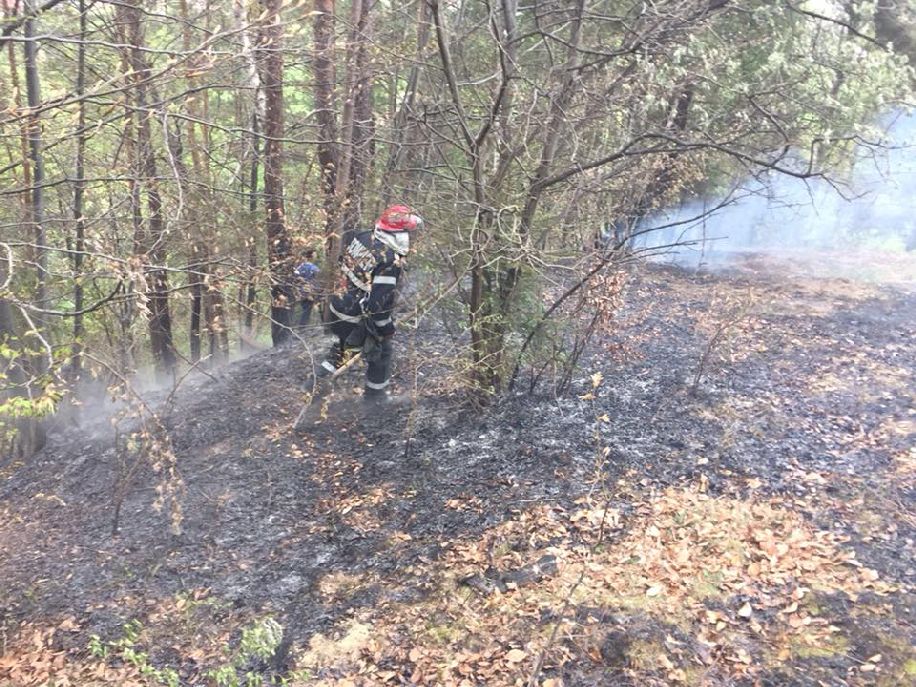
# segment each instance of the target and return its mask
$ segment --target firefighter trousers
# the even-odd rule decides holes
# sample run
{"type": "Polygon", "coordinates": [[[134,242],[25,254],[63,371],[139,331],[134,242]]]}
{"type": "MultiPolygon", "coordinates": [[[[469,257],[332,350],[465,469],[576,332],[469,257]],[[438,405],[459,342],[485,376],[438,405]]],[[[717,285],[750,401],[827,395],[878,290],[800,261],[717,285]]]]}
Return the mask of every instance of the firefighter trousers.
{"type": "Polygon", "coordinates": [[[332,346],[326,358],[321,364],[318,372],[320,376],[328,376],[346,362],[346,350],[363,350],[367,363],[365,386],[367,393],[383,393],[389,385],[393,350],[390,338],[376,339],[367,330],[368,318],[363,312],[357,299],[350,293],[339,296],[334,296],[330,301],[331,320],[329,326],[332,332],[338,339],[332,346]]]}

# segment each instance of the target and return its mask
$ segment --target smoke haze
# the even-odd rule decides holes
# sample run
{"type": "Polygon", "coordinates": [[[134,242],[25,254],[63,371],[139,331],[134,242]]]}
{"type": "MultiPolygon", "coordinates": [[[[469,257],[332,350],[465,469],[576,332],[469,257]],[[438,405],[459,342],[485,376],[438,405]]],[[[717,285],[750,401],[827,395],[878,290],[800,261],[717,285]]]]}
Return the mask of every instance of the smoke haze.
{"type": "MultiPolygon", "coordinates": [[[[888,148],[860,153],[852,169],[847,186],[841,187],[843,195],[824,180],[801,180],[781,175],[771,175],[769,180],[746,182],[727,206],[704,218],[700,217],[722,203],[723,199],[698,200],[650,216],[642,228],[663,227],[638,239],[638,248],[660,250],[655,259],[694,268],[728,268],[750,252],[796,259],[834,254],[864,260],[902,262],[910,267],[905,272],[916,279],[916,115],[896,114],[885,122],[888,148]],[[663,247],[685,242],[691,245],[668,249],[663,247]]],[[[833,265],[817,264],[818,275],[853,277],[862,275],[844,273],[842,260],[833,265]]],[[[882,280],[881,275],[871,274],[865,278],[882,280]]]]}

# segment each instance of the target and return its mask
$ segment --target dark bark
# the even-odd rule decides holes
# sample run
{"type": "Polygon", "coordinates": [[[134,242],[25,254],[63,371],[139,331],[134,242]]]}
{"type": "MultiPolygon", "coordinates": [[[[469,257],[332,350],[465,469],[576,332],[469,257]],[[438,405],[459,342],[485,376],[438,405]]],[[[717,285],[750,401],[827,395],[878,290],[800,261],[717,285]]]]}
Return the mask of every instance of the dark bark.
{"type": "MultiPolygon", "coordinates": [[[[340,238],[346,230],[357,225],[360,219],[364,183],[372,163],[374,130],[370,65],[368,53],[370,0],[353,0],[350,7],[350,30],[346,45],[345,72],[339,134],[335,109],[335,74],[333,63],[334,0],[316,0],[316,15],[314,25],[315,54],[314,87],[320,138],[317,154],[321,170],[327,220],[325,232],[325,268],[322,279],[323,291],[328,295],[334,290],[340,247],[340,238]]],[[[326,308],[324,314],[326,319],[330,311],[326,308]]]]}
{"type": "Polygon", "coordinates": [[[279,15],[282,0],[264,0],[263,4],[268,12],[267,25],[263,28],[261,74],[265,97],[265,111],[264,190],[268,261],[271,278],[271,327],[272,341],[275,347],[289,338],[292,297],[290,280],[293,267],[291,263],[291,243],[285,221],[282,168],[283,159],[282,140],[284,132],[283,105],[283,77],[282,26],[279,15]]]}
{"type": "MultiPolygon", "coordinates": [[[[252,127],[251,156],[249,176],[249,186],[248,207],[250,215],[253,219],[257,215],[258,205],[258,184],[260,161],[259,120],[256,114],[252,118],[252,127]]],[[[257,242],[249,237],[248,242],[248,263],[249,275],[246,289],[245,304],[244,331],[248,336],[253,332],[254,310],[257,296],[255,284],[255,276],[258,266],[257,242]]]]}
{"type": "MultiPolygon", "coordinates": [[[[18,336],[19,332],[12,305],[7,299],[0,298],[0,343],[16,352],[13,357],[5,362],[0,379],[0,404],[12,398],[33,396],[29,389],[31,382],[29,372],[26,368],[27,356],[22,351],[18,336]]],[[[4,467],[10,462],[27,458],[42,448],[45,442],[45,433],[43,424],[38,418],[28,417],[17,418],[0,415],[0,467],[4,467]]],[[[9,266],[5,255],[0,255],[0,284],[5,284],[9,275],[9,266]]]]}
{"type": "MultiPolygon", "coordinates": [[[[580,85],[578,70],[581,59],[579,49],[582,33],[583,17],[585,10],[585,0],[578,0],[571,25],[565,62],[557,68],[559,82],[551,100],[548,119],[543,138],[539,163],[529,185],[527,195],[520,219],[520,232],[522,243],[528,242],[537,209],[543,192],[541,184],[550,174],[564,130],[568,107],[580,85]]],[[[496,369],[501,369],[507,319],[514,305],[517,288],[521,278],[522,266],[513,264],[507,268],[499,280],[498,303],[499,321],[495,322],[490,338],[490,356],[496,369]]],[[[508,17],[510,12],[508,7],[503,7],[508,17]]]]}
{"type": "Polygon", "coordinates": [[[0,32],[0,45],[19,28],[32,21],[42,13],[63,2],[63,0],[47,0],[44,3],[39,5],[33,2],[27,2],[25,10],[22,17],[9,21],[5,22],[0,32]]]}
{"type": "MultiPolygon", "coordinates": [[[[416,52],[414,61],[408,72],[406,89],[402,100],[393,117],[393,139],[390,146],[386,165],[383,191],[385,204],[392,202],[397,191],[397,178],[404,154],[404,146],[411,141],[408,125],[411,114],[415,108],[422,56],[430,37],[429,6],[425,0],[418,3],[416,52]]],[[[391,84],[394,92],[395,85],[391,84]]]]}
{"type": "Polygon", "coordinates": [[[314,50],[313,65],[314,93],[320,141],[317,147],[317,156],[321,166],[322,186],[326,196],[333,196],[335,185],[337,158],[336,140],[337,134],[335,92],[336,77],[334,63],[334,40],[335,0],[315,0],[315,14],[313,26],[314,50]]]}
{"type": "MultiPolygon", "coordinates": [[[[218,363],[227,361],[229,353],[229,334],[227,324],[227,311],[219,265],[219,253],[220,247],[213,220],[205,217],[197,227],[206,247],[205,317],[209,339],[209,352],[211,359],[218,363]]],[[[199,151],[196,173],[204,182],[204,194],[207,209],[215,207],[209,153],[211,145],[210,124],[210,89],[204,89],[201,94],[198,115],[200,122],[200,145],[192,140],[192,150],[199,151]]],[[[210,0],[206,1],[205,8],[205,17],[204,32],[206,36],[211,34],[211,21],[210,0]]],[[[192,120],[189,124],[191,134],[196,129],[192,120]]]]}
{"type": "MultiPolygon", "coordinates": [[[[187,183],[185,189],[186,202],[185,207],[191,255],[188,271],[192,300],[190,330],[191,360],[196,363],[200,360],[204,326],[209,342],[209,357],[217,363],[228,357],[228,341],[225,323],[225,303],[218,272],[213,259],[218,245],[207,211],[214,206],[208,154],[209,138],[208,114],[209,106],[209,89],[200,89],[195,72],[196,61],[192,61],[186,78],[189,91],[198,93],[188,100],[187,141],[192,164],[194,187],[187,183]]],[[[186,54],[193,54],[193,24],[189,13],[187,0],[181,0],[179,4],[183,27],[182,34],[183,46],[186,54]]],[[[187,182],[193,178],[186,173],[181,176],[187,182]]],[[[205,23],[204,32],[209,29],[205,23]]]]}
{"type": "Polygon", "coordinates": [[[916,8],[904,0],[883,0],[877,3],[874,16],[876,37],[884,45],[890,43],[895,51],[908,57],[911,66],[916,67],[916,8]]]}
{"type": "Polygon", "coordinates": [[[365,181],[370,172],[375,153],[374,140],[375,128],[372,91],[373,77],[367,49],[372,38],[370,10],[370,2],[366,0],[361,5],[357,26],[354,65],[354,73],[352,155],[343,222],[343,227],[355,227],[363,218],[363,209],[362,204],[365,181]]]}
{"type": "MultiPolygon", "coordinates": [[[[28,120],[24,118],[20,120],[19,142],[22,176],[21,188],[25,190],[18,199],[22,208],[27,209],[30,204],[30,195],[28,190],[31,186],[31,167],[28,149],[28,120]]],[[[10,42],[7,46],[7,54],[9,66],[10,84],[9,92],[11,105],[15,107],[18,112],[22,107],[21,94],[22,90],[19,78],[19,70],[14,43],[10,42]]],[[[4,17],[10,17],[11,8],[3,7],[4,17]]]]}
{"type": "MultiPolygon", "coordinates": [[[[252,43],[248,20],[242,0],[236,0],[234,4],[234,13],[242,42],[248,73],[248,86],[253,95],[253,99],[250,118],[250,133],[247,151],[250,156],[249,161],[247,197],[248,216],[260,235],[258,216],[258,192],[261,157],[261,142],[262,124],[264,120],[265,99],[258,67],[258,58],[252,43]]],[[[240,350],[248,350],[252,348],[249,337],[253,334],[255,307],[257,298],[256,279],[258,268],[257,241],[251,236],[246,236],[248,274],[244,287],[240,292],[240,300],[244,301],[244,320],[243,333],[240,337],[240,350]]]]}
{"type": "MultiPolygon", "coordinates": [[[[33,13],[34,9],[31,2],[26,5],[27,18],[23,24],[24,44],[24,61],[27,97],[27,101],[30,111],[28,122],[29,155],[32,167],[32,186],[30,216],[36,246],[35,257],[37,284],[35,302],[40,308],[48,308],[47,281],[47,240],[44,222],[44,165],[42,151],[42,138],[41,123],[37,110],[41,103],[40,84],[37,61],[37,40],[35,36],[33,13]]],[[[35,318],[40,330],[44,330],[44,316],[39,314],[35,318]]]]}
{"type": "MultiPolygon", "coordinates": [[[[35,303],[42,308],[48,308],[47,275],[47,241],[44,223],[44,168],[41,124],[37,109],[41,105],[40,85],[32,3],[26,5],[27,18],[23,25],[24,43],[24,63],[28,106],[30,111],[28,119],[28,154],[32,170],[32,188],[28,215],[34,232],[36,276],[35,303]]],[[[9,361],[5,376],[8,385],[0,400],[13,396],[38,397],[44,392],[36,382],[36,378],[47,372],[50,361],[43,355],[30,354],[23,350],[17,335],[17,328],[9,302],[0,301],[0,342],[19,352],[9,361]]],[[[12,458],[25,458],[39,450],[46,443],[43,423],[36,417],[12,418],[8,426],[0,426],[0,439],[5,435],[10,442],[3,450],[12,458]]],[[[47,337],[45,316],[37,313],[33,320],[39,336],[47,337]]],[[[0,258],[0,284],[6,284],[10,268],[5,255],[0,258]]]]}
{"type": "MultiPolygon", "coordinates": [[[[580,61],[579,48],[585,0],[578,0],[575,17],[571,29],[566,62],[557,70],[561,76],[557,91],[551,99],[549,122],[545,129],[539,164],[531,181],[521,217],[520,228],[523,240],[529,235],[543,190],[542,183],[548,176],[553,166],[554,160],[563,131],[563,124],[566,119],[566,109],[576,90],[579,82],[577,72],[580,61]]],[[[517,271],[510,274],[507,286],[507,290],[500,302],[506,303],[517,281],[517,271]]]]}
{"type": "MultiPolygon", "coordinates": [[[[180,182],[184,188],[186,200],[185,209],[190,257],[187,268],[188,285],[191,299],[189,329],[189,357],[192,364],[199,363],[201,356],[201,340],[202,314],[204,307],[204,280],[209,264],[209,248],[206,240],[201,234],[202,227],[198,215],[194,194],[189,193],[189,176],[183,158],[180,129],[176,131],[169,139],[175,143],[172,155],[180,173],[180,182]]],[[[190,117],[187,123],[188,135],[188,144],[195,176],[206,185],[206,181],[201,174],[201,157],[195,134],[195,119],[200,117],[195,104],[197,98],[191,98],[188,105],[190,117]]],[[[190,54],[192,49],[191,32],[192,28],[186,0],[180,0],[179,4],[182,23],[182,42],[185,53],[190,54]]],[[[187,76],[189,90],[194,91],[197,85],[194,76],[187,76]]]]}
{"type": "Polygon", "coordinates": [[[191,296],[189,331],[189,357],[192,364],[200,361],[201,353],[201,322],[202,300],[202,286],[199,274],[199,264],[195,262],[188,266],[189,289],[191,296]]]}
{"type": "Polygon", "coordinates": [[[324,197],[325,221],[325,268],[323,272],[323,289],[327,294],[332,291],[335,278],[337,257],[339,253],[339,241],[335,232],[336,220],[336,193],[338,160],[335,86],[336,80],[334,61],[335,0],[315,0],[315,13],[313,25],[314,52],[313,63],[313,87],[320,142],[317,147],[317,156],[321,171],[321,186],[324,197]]]}
{"type": "MultiPolygon", "coordinates": [[[[655,208],[658,203],[670,191],[676,180],[676,163],[681,154],[679,150],[663,155],[654,177],[647,185],[642,195],[631,209],[631,216],[627,224],[627,232],[632,233],[638,226],[640,221],[655,208]]],[[[683,134],[687,129],[689,112],[693,97],[694,90],[693,86],[688,84],[679,90],[671,99],[671,105],[669,109],[671,113],[670,122],[666,124],[666,130],[677,136],[683,134]]]]}
{"type": "MultiPolygon", "coordinates": [[[[891,44],[895,51],[906,56],[911,66],[916,68],[916,8],[903,0],[892,1],[884,0],[877,3],[874,16],[876,36],[882,44],[891,44]]],[[[907,240],[906,248],[911,251],[916,250],[916,226],[913,227],[907,240]]]]}
{"type": "MultiPolygon", "coordinates": [[[[468,269],[471,275],[471,284],[468,303],[468,312],[472,357],[472,381],[480,393],[479,397],[484,400],[489,392],[499,390],[500,373],[492,357],[492,300],[488,297],[492,282],[485,267],[487,263],[486,248],[490,243],[494,224],[492,211],[489,206],[487,189],[481,157],[481,147],[490,128],[488,124],[484,125],[476,136],[472,133],[462,102],[447,29],[438,0],[427,0],[436,34],[439,55],[460,132],[465,146],[464,151],[472,176],[474,199],[477,209],[471,235],[471,257],[468,269]]],[[[492,115],[499,116],[503,97],[495,99],[492,115]]],[[[500,96],[505,95],[506,90],[501,90],[500,96]]]]}
{"type": "Polygon", "coordinates": [[[79,0],[80,22],[80,33],[81,41],[78,48],[76,90],[79,98],[77,129],[73,210],[75,222],[75,234],[73,262],[74,280],[74,309],[76,313],[73,323],[73,356],[71,364],[71,378],[75,383],[80,379],[82,367],[82,342],[84,334],[84,324],[82,311],[84,306],[83,264],[86,245],[85,238],[84,200],[85,178],[85,150],[86,146],[85,121],[85,103],[81,96],[85,93],[86,70],[86,51],[85,38],[87,29],[85,0],[79,0]]]}
{"type": "Polygon", "coordinates": [[[127,0],[118,7],[128,38],[129,51],[128,58],[132,72],[133,98],[138,117],[136,129],[137,140],[136,145],[138,183],[135,188],[135,226],[138,248],[145,264],[146,302],[150,340],[154,363],[160,375],[174,375],[177,357],[173,341],[169,303],[168,273],[165,268],[167,256],[165,228],[161,195],[158,188],[158,173],[155,152],[152,145],[151,114],[148,110],[147,86],[150,70],[142,51],[144,41],[138,0],[127,0]],[[145,227],[142,219],[139,198],[141,185],[146,190],[147,221],[145,227]]]}
{"type": "MultiPolygon", "coordinates": [[[[201,247],[204,242],[200,240],[199,231],[199,222],[194,211],[190,207],[187,211],[188,231],[188,243],[190,254],[186,271],[190,296],[189,345],[189,358],[192,364],[199,363],[201,356],[201,347],[202,337],[201,333],[204,292],[204,283],[203,278],[206,268],[207,250],[201,247]]],[[[187,189],[188,183],[188,173],[182,157],[182,151],[180,143],[180,132],[176,131],[169,138],[177,143],[173,150],[173,156],[180,175],[180,181],[187,189]]]]}
{"type": "Polygon", "coordinates": [[[359,77],[357,59],[361,41],[360,26],[368,0],[351,0],[350,31],[346,45],[345,70],[345,81],[343,85],[343,100],[341,112],[339,142],[336,155],[337,161],[334,194],[330,227],[332,231],[331,238],[335,249],[328,252],[327,258],[331,265],[336,264],[340,249],[340,238],[348,228],[347,223],[351,213],[348,203],[354,154],[355,112],[359,77]]]}

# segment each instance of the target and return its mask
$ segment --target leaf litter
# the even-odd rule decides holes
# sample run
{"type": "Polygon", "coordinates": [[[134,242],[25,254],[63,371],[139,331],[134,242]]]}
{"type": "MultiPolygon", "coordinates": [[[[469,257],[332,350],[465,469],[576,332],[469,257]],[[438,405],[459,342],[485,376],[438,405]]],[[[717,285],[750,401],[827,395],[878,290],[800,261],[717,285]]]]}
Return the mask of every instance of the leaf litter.
{"type": "MultiPolygon", "coordinates": [[[[300,685],[713,685],[900,685],[914,678],[914,531],[912,371],[916,365],[913,294],[881,287],[756,275],[695,275],[651,267],[633,279],[619,334],[583,358],[587,371],[570,399],[510,399],[484,419],[458,411],[451,399],[424,399],[405,443],[403,422],[337,426],[327,418],[303,436],[286,431],[306,364],[288,351],[269,352],[236,364],[214,381],[180,395],[168,425],[186,487],[182,539],[170,535],[142,489],[130,495],[120,538],[107,537],[110,440],[89,429],[49,448],[35,463],[4,472],[0,534],[0,628],[0,684],[161,684],[151,671],[175,667],[182,684],[214,684],[208,673],[238,654],[246,629],[270,617],[281,622],[284,642],[270,658],[247,661],[239,670],[300,685]],[[148,662],[130,662],[112,648],[104,659],[88,651],[90,634],[113,647],[133,618],[141,623],[133,648],[148,662]],[[726,331],[696,385],[690,386],[711,334],[726,331]],[[716,304],[739,303],[744,310],[734,329],[724,329],[716,304]]],[[[449,387],[430,367],[450,345],[442,332],[431,328],[416,339],[431,391],[449,387]]]]}

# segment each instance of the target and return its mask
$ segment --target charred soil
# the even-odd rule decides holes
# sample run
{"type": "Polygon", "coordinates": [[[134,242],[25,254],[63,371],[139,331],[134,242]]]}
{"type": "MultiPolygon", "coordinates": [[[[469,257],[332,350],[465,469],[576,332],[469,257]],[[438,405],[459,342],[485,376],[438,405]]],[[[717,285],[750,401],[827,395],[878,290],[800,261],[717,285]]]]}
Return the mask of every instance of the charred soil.
{"type": "Polygon", "coordinates": [[[122,423],[119,437],[106,421],[58,428],[46,450],[25,464],[5,466],[0,484],[0,685],[183,684],[421,685],[902,685],[916,682],[916,542],[916,456],[913,449],[916,354],[916,294],[903,287],[788,276],[765,264],[730,274],[700,274],[644,266],[633,274],[614,329],[587,352],[571,397],[517,393],[481,413],[465,409],[442,377],[455,343],[431,321],[415,334],[401,334],[396,389],[407,401],[386,412],[344,413],[361,372],[345,377],[327,414],[291,431],[320,343],[317,338],[259,354],[185,383],[170,397],[150,400],[154,431],[136,438],[137,421],[122,423]]]}

